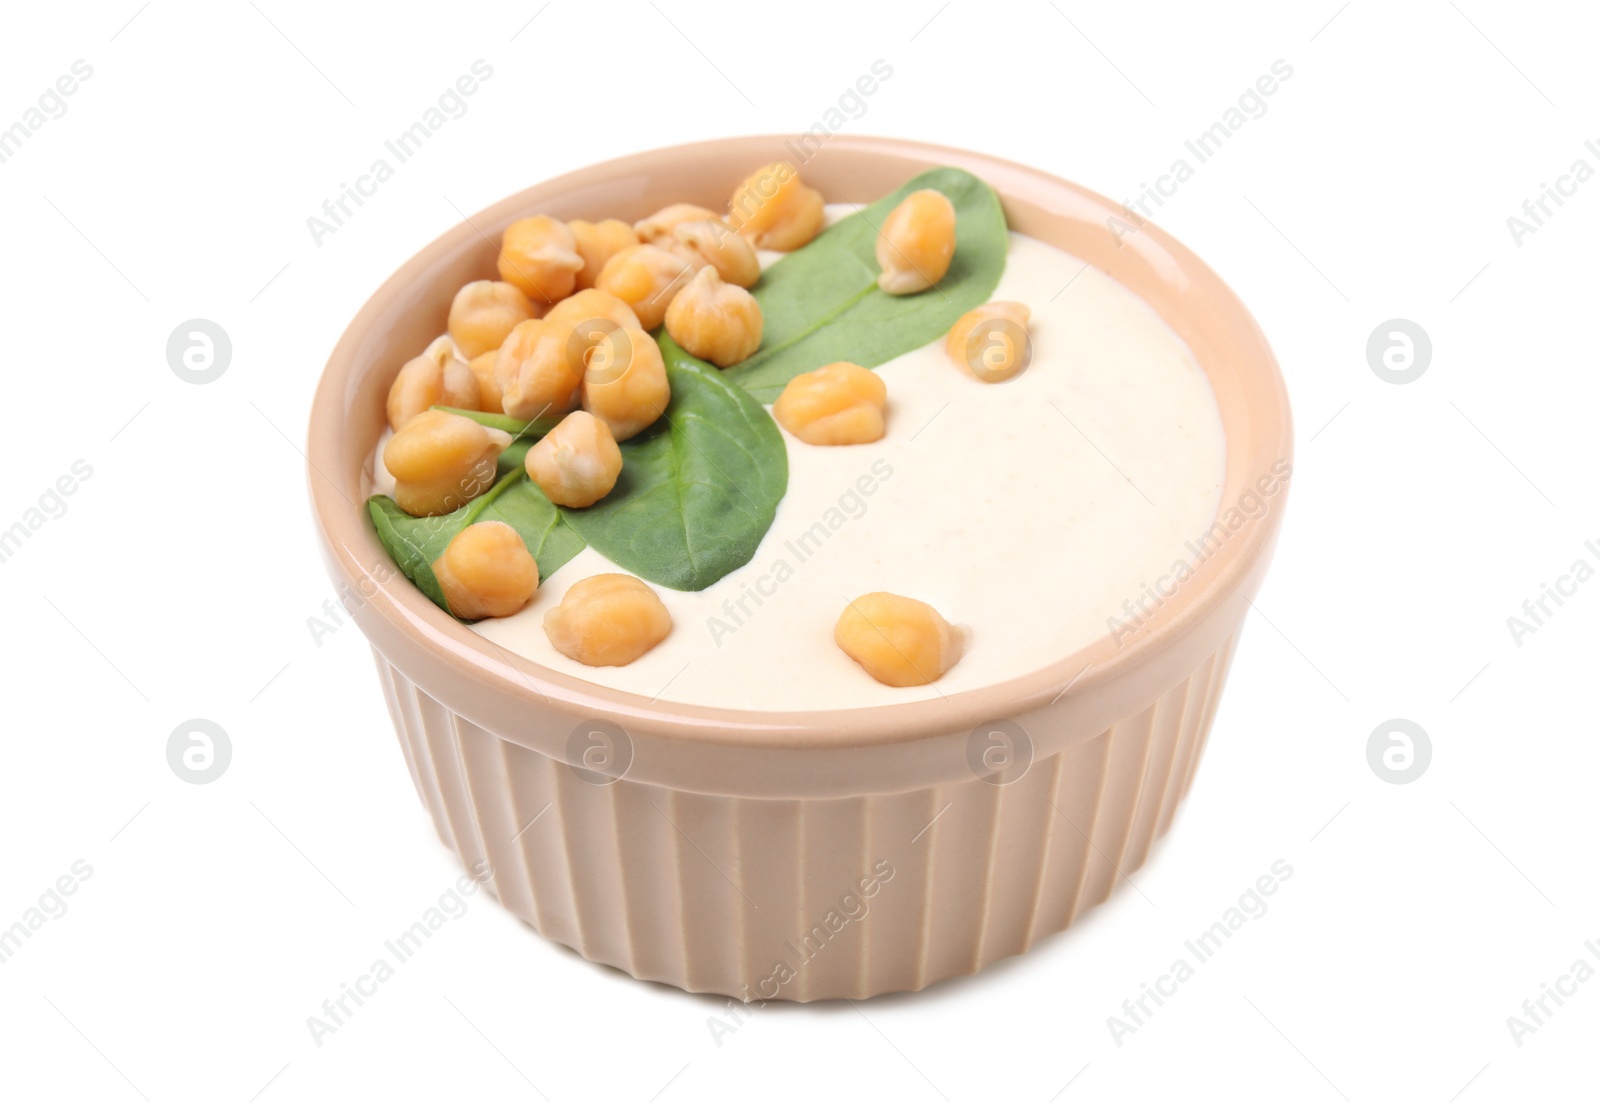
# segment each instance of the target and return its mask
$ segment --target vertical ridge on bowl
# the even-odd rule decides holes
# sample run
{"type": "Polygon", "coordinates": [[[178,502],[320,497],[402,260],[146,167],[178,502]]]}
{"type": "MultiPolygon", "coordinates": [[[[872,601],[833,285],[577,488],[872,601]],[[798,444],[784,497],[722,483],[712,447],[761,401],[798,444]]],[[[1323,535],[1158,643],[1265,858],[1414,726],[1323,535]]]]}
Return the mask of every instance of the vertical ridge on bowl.
{"type": "MultiPolygon", "coordinates": [[[[987,799],[988,830],[986,847],[982,848],[982,863],[983,879],[973,944],[974,960],[980,963],[986,961],[984,950],[991,935],[991,908],[995,899],[996,855],[1007,810],[1017,810],[1021,808],[1018,803],[1007,803],[1003,808],[998,791],[987,799]]],[[[1019,856],[1017,862],[1018,866],[1025,864],[1026,860],[1019,856]]],[[[1015,785],[1026,786],[1025,780],[1019,780],[1015,785]]]]}
{"type": "Polygon", "coordinates": [[[1152,718],[1157,705],[1153,704],[1134,718],[1118,723],[1102,739],[1106,741],[1106,760],[1100,793],[1096,798],[1096,816],[1089,830],[1090,851],[1087,860],[1086,876],[1080,890],[1085,905],[1098,904],[1109,896],[1119,874],[1120,862],[1111,858],[1107,847],[1115,849],[1120,857],[1136,808],[1135,800],[1144,759],[1148,751],[1148,723],[1142,719],[1152,718]]]}
{"type": "Polygon", "coordinates": [[[1086,820],[1092,830],[1098,819],[1111,765],[1111,730],[1062,753],[1064,773],[1070,772],[1067,782],[1076,783],[1071,799],[1067,793],[1059,793],[1055,809],[1083,841],[1075,866],[1070,891],[1064,899],[1064,918],[1052,931],[1068,927],[1076,920],[1085,897],[1095,846],[1093,836],[1084,830],[1065,810],[1088,811],[1086,820]],[[1075,766],[1090,768],[1079,773],[1070,771],[1075,766]],[[1073,764],[1075,760],[1085,761],[1080,764],[1073,764]]]}
{"type": "Polygon", "coordinates": [[[403,718],[395,671],[374,648],[374,654],[381,687],[391,720],[396,732],[402,734],[401,747],[404,759],[418,794],[423,797],[423,805],[434,819],[436,832],[443,840],[445,835],[444,827],[438,822],[436,811],[437,805],[426,797],[427,787],[422,776],[422,765],[418,763],[411,744],[404,736],[407,726],[403,718]]]}
{"type": "Polygon", "coordinates": [[[531,879],[514,877],[524,860],[515,847],[516,838],[525,823],[517,806],[517,794],[509,787],[485,786],[483,780],[510,777],[512,746],[477,728],[480,739],[474,740],[472,752],[466,757],[468,779],[472,785],[475,806],[481,813],[487,858],[491,869],[490,885],[503,904],[521,916],[536,915],[538,907],[532,893],[531,879]]]}
{"type": "MultiPolygon", "coordinates": [[[[1220,651],[1207,659],[1186,682],[1185,713],[1179,729],[1179,752],[1173,756],[1173,769],[1154,830],[1157,837],[1165,833],[1173,820],[1178,806],[1187,791],[1190,768],[1197,757],[1198,743],[1196,737],[1209,722],[1206,713],[1206,704],[1219,693],[1222,685],[1220,651]]],[[[1223,650],[1232,648],[1230,639],[1223,650]]]]}
{"type": "Polygon", "coordinates": [[[584,783],[546,757],[545,767],[548,771],[557,814],[553,824],[559,835],[562,866],[566,874],[566,897],[576,950],[586,957],[606,962],[614,961],[617,955],[607,939],[602,900],[613,868],[603,850],[593,846],[611,819],[601,818],[599,808],[606,796],[598,789],[584,783]]]}
{"type": "MultiPolygon", "coordinates": [[[[832,933],[827,918],[831,911],[839,920],[856,911],[855,905],[846,905],[846,895],[857,894],[853,901],[861,901],[856,884],[862,875],[859,840],[865,836],[869,798],[857,797],[817,800],[802,811],[805,862],[794,870],[799,909],[792,932],[783,939],[757,937],[757,966],[763,968],[762,979],[771,971],[766,961],[810,956],[794,982],[800,1001],[854,991],[859,972],[855,957],[861,950],[861,926],[851,921],[830,938],[816,935],[820,924],[823,933],[832,933]]],[[[758,979],[748,981],[754,991],[758,979]]]]}
{"type": "Polygon", "coordinates": [[[1210,731],[1235,650],[1238,635],[1236,631],[1226,641],[1213,659],[1216,671],[1211,691],[1202,707],[1203,721],[1197,729],[1190,756],[1187,774],[1180,799],[1186,795],[1193,782],[1201,754],[1209,737],[1210,731]]]}
{"type": "MultiPolygon", "coordinates": [[[[664,982],[684,974],[688,960],[681,938],[680,880],[675,877],[672,858],[676,844],[660,831],[671,832],[651,805],[625,800],[625,796],[609,787],[613,821],[618,825],[618,853],[616,872],[622,900],[619,905],[627,931],[626,948],[628,959],[611,963],[640,977],[664,982]],[[633,863],[621,863],[621,856],[633,857],[633,863]],[[676,916],[678,924],[662,923],[676,916]]],[[[657,802],[664,796],[659,791],[650,797],[657,802]]],[[[557,771],[565,768],[551,761],[557,771]]]]}
{"type": "MultiPolygon", "coordinates": [[[[501,901],[522,919],[534,919],[535,928],[543,928],[537,921],[543,912],[526,848],[517,846],[520,839],[546,811],[541,807],[530,810],[523,804],[529,797],[523,789],[504,786],[498,791],[514,827],[497,849],[498,855],[491,859],[495,872],[493,884],[501,901]]],[[[510,779],[529,755],[527,750],[510,742],[499,741],[501,778],[510,779]]]]}
{"type": "Polygon", "coordinates": [[[1175,807],[1177,786],[1180,775],[1179,763],[1184,759],[1178,755],[1178,748],[1192,733],[1198,712],[1194,707],[1195,687],[1204,684],[1209,689],[1214,658],[1209,660],[1181,684],[1183,694],[1178,706],[1178,716],[1173,730],[1175,746],[1167,760],[1167,768],[1151,826],[1153,832],[1145,844],[1145,855],[1169,822],[1171,813],[1175,807]]]}
{"type": "Polygon", "coordinates": [[[1135,801],[1137,807],[1129,827],[1118,862],[1119,867],[1142,865],[1154,840],[1154,824],[1160,808],[1168,776],[1175,758],[1173,754],[1183,715],[1183,703],[1187,699],[1192,675],[1153,708],[1146,738],[1143,768],[1135,801]]]}
{"type": "MultiPolygon", "coordinates": [[[[638,940],[640,928],[632,922],[631,918],[639,914],[644,904],[638,896],[638,888],[630,886],[627,869],[619,864],[617,868],[619,901],[627,955],[626,960],[632,970],[637,971],[643,961],[638,940]]],[[[616,843],[616,854],[620,856],[630,851],[634,842],[627,828],[628,824],[625,815],[628,807],[610,793],[611,825],[616,843]]]]}
{"type": "Polygon", "coordinates": [[[1057,821],[1053,804],[1061,789],[1062,777],[1066,757],[1064,753],[1048,758],[1048,781],[1045,787],[1047,804],[1041,807],[1042,832],[1040,861],[1035,876],[1035,889],[1023,929],[1022,944],[1023,949],[1031,946],[1037,938],[1037,927],[1049,881],[1047,877],[1054,852],[1057,821]]]}
{"type": "Polygon", "coordinates": [[[622,778],[600,784],[586,780],[562,760],[511,742],[449,710],[380,657],[379,672],[413,780],[441,839],[468,867],[487,859],[495,893],[504,906],[549,938],[641,978],[748,1000],[857,998],[923,987],[1025,951],[1107,897],[1147,860],[1192,784],[1234,649],[1236,632],[1146,708],[1038,762],[1011,783],[970,777],[899,792],[835,798],[766,798],[695,793],[622,778]],[[879,883],[869,895],[861,880],[879,883]]]}
{"type": "Polygon", "coordinates": [[[1033,903],[1049,872],[1048,823],[1057,816],[1051,807],[1061,758],[1058,754],[1033,767],[1020,779],[993,790],[1007,792],[1005,803],[996,795],[990,851],[987,901],[977,958],[979,965],[1022,953],[1032,944],[1033,903]],[[997,903],[1008,903],[1008,908],[996,909],[997,903]]]}

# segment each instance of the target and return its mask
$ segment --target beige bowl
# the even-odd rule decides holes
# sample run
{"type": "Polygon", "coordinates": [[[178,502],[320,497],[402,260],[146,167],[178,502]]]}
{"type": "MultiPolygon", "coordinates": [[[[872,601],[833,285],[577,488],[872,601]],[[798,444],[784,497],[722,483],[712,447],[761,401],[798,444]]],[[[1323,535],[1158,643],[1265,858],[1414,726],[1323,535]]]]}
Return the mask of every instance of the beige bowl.
{"type": "Polygon", "coordinates": [[[999,685],[924,702],[840,711],[762,713],[674,705],[600,687],[509,654],[441,612],[397,571],[366,518],[370,457],[383,428],[385,392],[402,363],[444,330],[450,299],[460,284],[492,274],[500,230],[521,215],[637,219],[674,200],[721,208],[734,185],[758,165],[795,156],[787,136],[731,139],[639,154],[567,175],[504,200],[440,237],[406,264],[364,305],[333,353],[317,391],[307,439],[311,492],[329,571],[376,653],[380,678],[414,783],[442,838],[470,868],[486,862],[499,901],[547,937],[641,978],[748,999],[816,1000],[914,990],[1022,952],[1107,897],[1118,879],[1142,865],[1193,780],[1244,614],[1265,570],[1282,514],[1291,444],[1288,402],[1274,358],[1252,318],[1213,271],[1154,225],[1117,239],[1106,220],[1128,216],[1102,197],[1033,169],[968,152],[891,139],[831,137],[801,171],[831,201],[871,202],[930,166],[957,165],[985,179],[1000,193],[1011,228],[1080,255],[1144,298],[1187,343],[1212,382],[1229,445],[1221,513],[1193,577],[1156,605],[1141,628],[999,685]]]}

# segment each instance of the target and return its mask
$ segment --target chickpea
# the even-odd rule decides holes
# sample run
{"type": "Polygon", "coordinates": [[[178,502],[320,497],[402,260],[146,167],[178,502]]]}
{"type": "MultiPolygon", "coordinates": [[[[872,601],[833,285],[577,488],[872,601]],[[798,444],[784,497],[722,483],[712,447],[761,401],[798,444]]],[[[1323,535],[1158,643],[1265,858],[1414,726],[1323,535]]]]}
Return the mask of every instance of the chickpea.
{"type": "Polygon", "coordinates": [[[396,482],[394,500],[408,515],[431,516],[449,513],[471,501],[495,483],[497,456],[510,441],[510,435],[483,426],[464,416],[443,411],[424,410],[405,424],[384,446],[383,463],[396,482]]]}
{"type": "Polygon", "coordinates": [[[670,254],[684,263],[688,275],[692,276],[710,265],[709,261],[695,249],[680,241],[675,237],[660,239],[656,247],[670,254]]]}
{"type": "Polygon", "coordinates": [[[836,644],[871,676],[885,685],[901,687],[931,684],[959,660],[965,643],[963,633],[948,623],[935,609],[924,602],[886,592],[873,592],[851,601],[836,623],[834,634],[836,644]]]}
{"type": "Polygon", "coordinates": [[[516,325],[536,316],[535,307],[518,287],[508,283],[483,280],[464,285],[455,296],[449,312],[448,332],[463,356],[469,361],[483,353],[498,348],[516,325]]]}
{"type": "Polygon", "coordinates": [[[398,431],[419,414],[436,405],[450,406],[462,409],[477,409],[481,400],[480,391],[476,378],[466,364],[455,357],[449,337],[439,337],[424,353],[404,364],[391,387],[387,400],[387,418],[391,429],[398,431]]]}
{"type": "Polygon", "coordinates": [[[490,413],[504,413],[501,390],[496,373],[496,365],[498,358],[498,349],[492,349],[475,357],[467,364],[479,384],[479,398],[478,409],[490,413]]]}
{"type": "Polygon", "coordinates": [[[747,288],[755,284],[761,275],[760,261],[754,248],[747,239],[720,218],[685,221],[675,227],[672,251],[698,268],[711,265],[725,282],[747,288]]]}
{"type": "Polygon", "coordinates": [[[611,256],[627,247],[640,244],[639,236],[630,225],[622,220],[611,218],[594,223],[583,220],[571,220],[567,224],[575,239],[576,249],[584,264],[576,275],[576,287],[581,290],[593,288],[600,272],[611,256]]]}
{"type": "Polygon", "coordinates": [[[589,288],[577,292],[553,306],[545,317],[547,321],[567,323],[582,329],[582,324],[608,319],[622,328],[640,328],[639,319],[629,305],[610,293],[594,288],[589,288]]]}
{"type": "Polygon", "coordinates": [[[525,463],[528,474],[554,504],[571,508],[588,507],[608,494],[616,484],[623,462],[616,442],[605,422],[585,411],[574,411],[528,450],[525,463]]]}
{"type": "Polygon", "coordinates": [[[582,362],[572,355],[571,345],[572,327],[567,323],[542,319],[523,322],[514,328],[496,355],[495,375],[502,392],[502,407],[505,414],[523,420],[564,415],[576,407],[582,376],[582,362]]]}
{"type": "Polygon", "coordinates": [[[690,265],[670,252],[651,245],[641,245],[623,249],[608,261],[597,278],[596,287],[621,299],[634,311],[643,329],[651,330],[660,325],[673,298],[692,274],[690,265]]]}
{"type": "Polygon", "coordinates": [[[544,629],[553,647],[567,657],[588,666],[619,666],[631,663],[660,643],[672,631],[672,618],[656,592],[638,578],[620,573],[606,573],[582,579],[570,587],[559,604],[545,614],[544,629]]]}
{"type": "Polygon", "coordinates": [[[761,308],[752,295],[742,287],[722,281],[713,267],[701,270],[674,299],[666,314],[665,322],[668,333],[690,354],[724,368],[743,360],[759,348],[763,327],[761,308]]]}
{"type": "Polygon", "coordinates": [[[748,238],[757,249],[793,250],[809,242],[823,227],[825,220],[824,201],[821,193],[802,184],[797,169],[781,160],[757,170],[740,184],[730,200],[728,222],[748,238]]]}
{"type": "Polygon", "coordinates": [[[670,402],[670,387],[661,353],[654,339],[642,330],[629,307],[597,289],[594,294],[615,301],[617,310],[575,323],[568,343],[569,356],[582,367],[581,406],[607,424],[616,442],[627,440],[653,424],[670,402]]]}
{"type": "Polygon", "coordinates": [[[1025,304],[1011,301],[994,301],[973,309],[961,317],[949,331],[945,345],[947,356],[982,382],[995,383],[1009,379],[1027,366],[1031,359],[1031,341],[1027,328],[1031,312],[1025,304]]]}
{"type": "Polygon", "coordinates": [[[502,521],[482,521],[468,526],[451,539],[442,555],[431,566],[452,614],[463,620],[476,620],[489,617],[506,617],[522,609],[537,591],[539,578],[537,565],[522,538],[512,526],[502,521]]]}
{"type": "Polygon", "coordinates": [[[877,281],[880,288],[892,295],[912,294],[932,287],[947,273],[956,245],[956,216],[950,200],[936,189],[922,189],[910,194],[891,211],[880,230],[876,245],[876,258],[881,270],[877,281]]]}
{"type": "Polygon", "coordinates": [[[531,299],[551,303],[561,300],[573,292],[577,274],[584,266],[584,259],[577,253],[575,236],[565,224],[548,216],[541,215],[516,221],[506,228],[497,261],[498,270],[503,280],[516,286],[531,299]]]}
{"type": "Polygon", "coordinates": [[[634,327],[613,327],[602,332],[587,354],[582,396],[582,407],[604,423],[618,442],[629,439],[654,423],[667,408],[671,393],[665,366],[657,343],[641,329],[634,327]]]}
{"type": "Polygon", "coordinates": [[[792,378],[774,403],[772,413],[779,424],[802,441],[814,445],[845,445],[869,443],[881,439],[885,431],[884,411],[886,400],[886,385],[875,372],[849,362],[836,362],[792,378]]]}
{"type": "Polygon", "coordinates": [[[651,216],[634,224],[634,228],[641,242],[658,246],[673,240],[675,228],[684,222],[717,218],[717,213],[694,204],[676,203],[663,208],[651,216]]]}

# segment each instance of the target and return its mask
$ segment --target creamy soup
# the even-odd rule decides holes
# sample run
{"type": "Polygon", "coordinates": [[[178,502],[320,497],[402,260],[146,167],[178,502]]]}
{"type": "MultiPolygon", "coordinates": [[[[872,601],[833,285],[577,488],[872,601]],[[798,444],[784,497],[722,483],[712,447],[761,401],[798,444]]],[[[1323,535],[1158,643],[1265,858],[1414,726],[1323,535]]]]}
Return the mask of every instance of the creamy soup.
{"type": "MultiPolygon", "coordinates": [[[[590,575],[624,570],[589,547],[541,583],[536,599],[515,616],[478,622],[471,628],[514,654],[597,684],[670,702],[717,707],[780,710],[847,708],[928,699],[1001,682],[1051,664],[1112,631],[1177,564],[1196,560],[1191,544],[1210,527],[1218,512],[1225,462],[1223,428],[1214,395],[1187,347],[1139,297],[1072,255],[1030,237],[1012,233],[1005,272],[992,298],[1019,301],[1031,307],[1032,362],[1024,372],[1002,384],[981,383],[950,363],[941,340],[876,368],[888,388],[887,433],[875,444],[816,448],[786,434],[790,479],[774,523],[750,563],[699,593],[656,588],[675,622],[668,638],[626,667],[588,668],[555,651],[542,629],[543,618],[573,583],[590,575]],[[879,589],[924,600],[968,634],[963,658],[932,685],[895,689],[876,682],[833,643],[833,625],[850,599],[879,589]]],[[[385,493],[393,484],[375,457],[374,484],[385,493]]]]}

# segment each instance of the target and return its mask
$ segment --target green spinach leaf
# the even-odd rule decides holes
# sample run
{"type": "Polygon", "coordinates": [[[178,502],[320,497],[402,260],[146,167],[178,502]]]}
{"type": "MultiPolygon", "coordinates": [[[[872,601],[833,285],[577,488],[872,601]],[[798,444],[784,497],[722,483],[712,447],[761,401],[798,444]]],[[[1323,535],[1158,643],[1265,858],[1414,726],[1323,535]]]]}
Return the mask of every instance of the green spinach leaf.
{"type": "Polygon", "coordinates": [[[541,583],[584,548],[584,539],[565,522],[562,514],[529,479],[520,461],[486,493],[451,514],[429,517],[413,517],[403,512],[389,496],[376,495],[369,498],[369,511],[380,539],[403,572],[441,608],[449,609],[431,566],[456,534],[477,521],[503,521],[518,531],[538,565],[541,583]]]}
{"type": "Polygon", "coordinates": [[[655,425],[620,445],[624,461],[618,484],[606,498],[583,510],[562,510],[568,524],[592,546],[624,569],[654,583],[680,590],[701,590],[750,560],[770,527],[787,485],[787,452],[781,435],[771,416],[749,393],[731,384],[717,369],[687,354],[663,332],[658,338],[673,394],[668,408],[655,425]]]}
{"type": "Polygon", "coordinates": [[[764,312],[763,345],[754,355],[725,371],[725,376],[769,404],[793,376],[842,359],[871,368],[942,337],[962,314],[990,299],[1004,269],[1009,241],[1005,219],[995,192],[980,179],[962,170],[946,167],[923,172],[892,193],[824,230],[810,243],[769,267],[752,291],[764,312]],[[892,296],[877,288],[876,238],[889,212],[909,193],[933,187],[950,198],[957,215],[957,246],[948,272],[935,288],[909,296],[892,296]]]}

